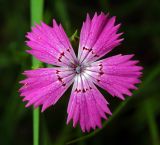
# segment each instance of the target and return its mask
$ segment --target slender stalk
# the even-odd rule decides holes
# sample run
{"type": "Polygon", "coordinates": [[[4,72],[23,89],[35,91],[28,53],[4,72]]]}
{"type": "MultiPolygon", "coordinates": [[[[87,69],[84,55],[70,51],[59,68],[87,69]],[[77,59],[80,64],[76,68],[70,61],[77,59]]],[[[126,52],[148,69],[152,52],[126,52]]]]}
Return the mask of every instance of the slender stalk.
{"type": "MultiPolygon", "coordinates": [[[[31,23],[32,27],[35,23],[39,23],[42,19],[43,9],[43,5],[44,1],[42,0],[30,0],[31,14],[31,23]]],[[[39,108],[35,109],[33,107],[33,145],[39,145],[39,108]]],[[[34,69],[38,68],[41,64],[39,61],[34,58],[32,58],[32,69],[34,69]]]]}
{"type": "Polygon", "coordinates": [[[146,100],[145,107],[147,118],[149,129],[152,141],[152,145],[159,145],[160,141],[159,143],[159,138],[158,129],[154,114],[152,105],[151,104],[148,100],[147,102],[146,100]]]}
{"type": "Polygon", "coordinates": [[[33,107],[33,145],[39,145],[39,108],[35,109],[33,107]]]}
{"type": "MultiPolygon", "coordinates": [[[[69,145],[67,144],[72,144],[77,142],[80,141],[85,140],[92,137],[98,133],[108,125],[108,123],[110,123],[123,109],[133,97],[129,97],[131,98],[128,98],[118,106],[118,108],[114,111],[112,116],[110,117],[109,117],[108,121],[107,121],[103,124],[103,128],[99,129],[97,129],[93,132],[78,138],[70,141],[65,144],[69,145]]],[[[136,95],[140,92],[142,92],[145,87],[149,85],[152,81],[154,79],[160,74],[160,67],[158,62],[158,65],[154,67],[152,71],[146,78],[141,85],[139,89],[140,90],[135,91],[134,94],[135,95],[136,95]]]]}

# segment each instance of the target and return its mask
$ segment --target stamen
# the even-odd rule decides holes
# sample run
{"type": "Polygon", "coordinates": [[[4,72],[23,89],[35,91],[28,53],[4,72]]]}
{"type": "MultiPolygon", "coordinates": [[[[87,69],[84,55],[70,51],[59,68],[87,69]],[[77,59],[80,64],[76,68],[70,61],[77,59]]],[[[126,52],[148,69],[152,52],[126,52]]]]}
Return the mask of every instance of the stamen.
{"type": "Polygon", "coordinates": [[[81,73],[82,69],[81,66],[77,66],[75,70],[77,74],[81,73]]]}

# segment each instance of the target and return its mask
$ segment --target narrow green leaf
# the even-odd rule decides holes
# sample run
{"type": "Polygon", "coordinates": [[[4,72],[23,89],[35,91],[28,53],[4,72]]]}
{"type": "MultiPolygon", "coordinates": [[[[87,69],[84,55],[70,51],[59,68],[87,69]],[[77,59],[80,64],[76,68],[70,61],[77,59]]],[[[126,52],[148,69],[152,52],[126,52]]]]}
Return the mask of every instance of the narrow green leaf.
{"type": "Polygon", "coordinates": [[[159,139],[158,127],[156,123],[155,116],[154,117],[153,109],[152,105],[149,100],[147,100],[144,105],[146,113],[148,124],[151,137],[152,143],[154,145],[159,145],[160,144],[159,139]]]}

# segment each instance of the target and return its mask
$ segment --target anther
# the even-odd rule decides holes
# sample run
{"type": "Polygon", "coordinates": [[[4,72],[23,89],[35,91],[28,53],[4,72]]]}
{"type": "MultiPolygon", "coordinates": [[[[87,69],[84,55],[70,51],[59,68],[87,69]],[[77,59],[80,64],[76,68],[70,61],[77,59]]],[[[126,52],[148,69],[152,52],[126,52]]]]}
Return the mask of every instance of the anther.
{"type": "Polygon", "coordinates": [[[77,74],[81,73],[82,69],[81,66],[77,66],[75,69],[75,70],[77,74]]]}

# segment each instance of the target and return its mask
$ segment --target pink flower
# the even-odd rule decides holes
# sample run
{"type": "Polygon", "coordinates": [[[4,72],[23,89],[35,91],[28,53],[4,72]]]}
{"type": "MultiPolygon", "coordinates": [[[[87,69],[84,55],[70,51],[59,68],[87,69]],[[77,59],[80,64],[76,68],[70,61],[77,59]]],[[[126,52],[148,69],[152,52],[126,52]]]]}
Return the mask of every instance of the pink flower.
{"type": "Polygon", "coordinates": [[[108,103],[104,97],[94,84],[106,90],[110,94],[124,100],[124,95],[131,96],[132,94],[130,90],[135,90],[136,88],[135,84],[140,83],[139,77],[141,76],[142,67],[137,66],[138,61],[130,59],[134,56],[132,55],[125,55],[119,54],[114,56],[99,60],[101,58],[121,43],[123,39],[118,38],[123,34],[117,32],[120,26],[120,24],[115,25],[115,17],[111,17],[102,13],[98,16],[96,12],[92,20],[88,14],[86,20],[83,24],[80,35],[80,40],[79,45],[78,56],[77,58],[67,36],[64,31],[61,25],[58,25],[54,19],[53,22],[53,27],[51,27],[42,22],[41,25],[37,25],[33,27],[31,32],[27,33],[27,45],[32,49],[27,51],[39,60],[48,64],[55,65],[51,68],[41,68],[34,70],[25,71],[24,74],[27,78],[19,83],[23,83],[23,86],[20,90],[21,96],[24,96],[23,101],[28,101],[26,107],[33,105],[35,108],[42,105],[42,112],[47,108],[56,103],[70,86],[73,84],[72,90],[67,110],[68,115],[67,124],[73,119],[73,124],[74,128],[79,122],[83,132],[87,131],[89,132],[91,128],[102,127],[101,118],[107,119],[107,115],[111,115],[111,112],[108,107],[108,103]]]}

